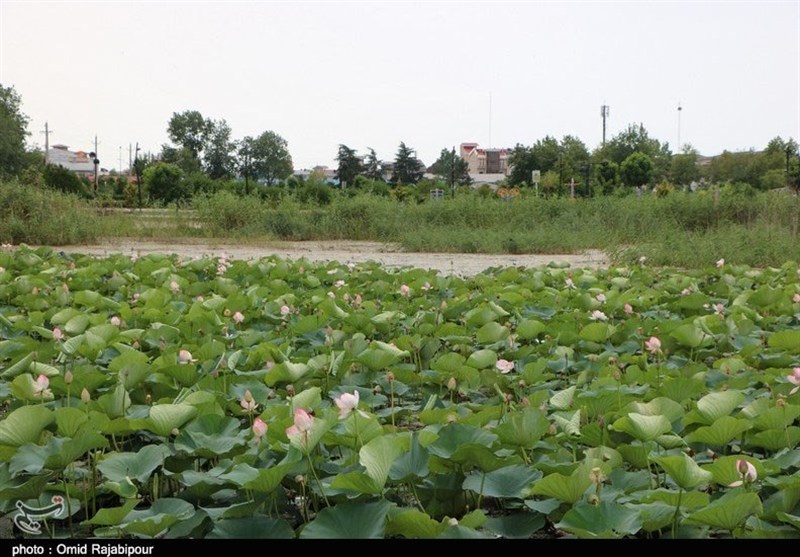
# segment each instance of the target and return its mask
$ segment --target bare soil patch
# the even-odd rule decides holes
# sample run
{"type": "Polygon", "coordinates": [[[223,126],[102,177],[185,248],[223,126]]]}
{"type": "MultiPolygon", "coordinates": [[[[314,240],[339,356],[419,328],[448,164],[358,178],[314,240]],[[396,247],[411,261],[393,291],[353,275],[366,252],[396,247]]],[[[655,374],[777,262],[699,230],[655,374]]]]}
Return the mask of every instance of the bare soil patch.
{"type": "Polygon", "coordinates": [[[568,263],[574,267],[606,267],[610,263],[607,257],[601,250],[591,250],[577,254],[517,254],[475,254],[403,252],[397,245],[374,242],[349,241],[345,240],[286,242],[267,242],[255,244],[238,244],[228,240],[175,239],[169,242],[142,240],[131,238],[116,238],[89,245],[62,246],[55,249],[69,253],[79,253],[96,256],[105,256],[115,253],[144,255],[151,253],[174,253],[184,257],[207,256],[225,256],[232,259],[246,259],[277,255],[293,259],[303,258],[314,262],[337,261],[343,263],[353,263],[375,261],[389,267],[415,267],[436,270],[444,274],[471,276],[491,267],[519,266],[528,267],[543,265],[551,262],[568,263]]]}

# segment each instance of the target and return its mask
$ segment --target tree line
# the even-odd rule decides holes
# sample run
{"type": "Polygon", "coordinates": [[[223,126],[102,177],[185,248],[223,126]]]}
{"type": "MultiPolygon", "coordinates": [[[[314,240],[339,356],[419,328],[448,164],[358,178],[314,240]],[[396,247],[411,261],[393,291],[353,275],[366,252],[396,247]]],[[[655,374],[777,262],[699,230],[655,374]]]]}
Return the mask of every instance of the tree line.
{"type": "MultiPolygon", "coordinates": [[[[578,138],[567,134],[560,140],[548,135],[530,145],[517,144],[508,155],[509,172],[506,183],[511,186],[532,186],[532,172],[540,171],[538,186],[544,194],[565,194],[569,183],[574,183],[577,195],[591,195],[624,192],[642,186],[653,186],[659,191],[700,183],[745,183],[757,189],[773,189],[789,185],[800,189],[800,156],[796,140],[774,137],[762,151],[728,152],[711,158],[703,157],[688,144],[678,153],[673,153],[668,143],[652,138],[642,124],[632,124],[592,151],[578,138]]],[[[136,205],[137,188],[143,186],[149,199],[158,203],[170,203],[225,189],[246,195],[255,192],[265,195],[265,186],[306,187],[309,197],[325,197],[327,184],[319,175],[306,178],[293,175],[294,168],[287,141],[274,131],[268,130],[255,137],[247,136],[235,140],[226,120],[206,117],[196,110],[174,112],[167,124],[169,143],[162,145],[159,153],[137,157],[134,175],[142,177],[142,184],[133,185],[124,177],[106,180],[106,190],[124,205],[136,205]]],[[[424,183],[427,188],[440,187],[452,189],[472,183],[467,164],[453,148],[443,148],[435,162],[428,168],[419,159],[414,148],[401,142],[391,161],[383,161],[371,147],[362,155],[354,148],[340,144],[336,154],[336,177],[342,189],[388,192],[424,183]],[[426,172],[436,176],[434,181],[422,179],[426,172]]],[[[21,100],[14,88],[0,85],[0,178],[22,176],[26,181],[88,196],[97,195],[86,181],[59,167],[45,167],[42,153],[26,148],[28,117],[21,111],[21,100]]]]}

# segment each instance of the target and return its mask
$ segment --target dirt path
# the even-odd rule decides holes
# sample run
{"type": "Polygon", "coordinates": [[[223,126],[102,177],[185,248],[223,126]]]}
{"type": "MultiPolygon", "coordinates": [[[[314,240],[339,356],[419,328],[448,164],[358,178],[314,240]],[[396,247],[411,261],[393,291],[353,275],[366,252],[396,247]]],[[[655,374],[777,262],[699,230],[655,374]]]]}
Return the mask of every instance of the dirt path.
{"type": "Polygon", "coordinates": [[[168,243],[124,238],[116,238],[92,245],[64,246],[55,249],[60,251],[101,256],[117,253],[136,253],[140,255],[157,252],[164,253],[174,253],[187,257],[207,255],[218,256],[223,254],[232,259],[258,258],[274,254],[293,259],[305,258],[311,261],[338,261],[342,263],[376,261],[388,267],[402,267],[407,266],[438,270],[445,274],[474,275],[490,267],[507,266],[537,266],[553,262],[566,262],[575,267],[606,267],[609,263],[604,253],[598,250],[592,250],[579,254],[548,255],[468,254],[402,252],[398,246],[374,242],[334,241],[273,242],[255,245],[235,244],[228,241],[177,239],[168,243]]]}

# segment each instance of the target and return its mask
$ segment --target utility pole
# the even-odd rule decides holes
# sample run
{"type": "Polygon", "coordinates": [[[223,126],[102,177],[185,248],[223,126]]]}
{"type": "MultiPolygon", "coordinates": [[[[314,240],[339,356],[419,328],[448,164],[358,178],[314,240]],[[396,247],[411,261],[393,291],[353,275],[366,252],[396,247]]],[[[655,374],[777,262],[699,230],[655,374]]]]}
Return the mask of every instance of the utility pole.
{"type": "Polygon", "coordinates": [[[122,146],[119,146],[119,150],[118,167],[118,173],[121,177],[122,165],[122,146]]]}
{"type": "Polygon", "coordinates": [[[679,100],[677,111],[678,117],[677,138],[678,142],[677,147],[678,152],[681,152],[681,117],[682,107],[679,100]]]}
{"type": "Polygon", "coordinates": [[[98,186],[98,170],[99,160],[97,151],[98,149],[98,144],[97,135],[95,135],[94,140],[94,151],[90,154],[94,167],[94,191],[96,195],[98,186]]]}
{"type": "Polygon", "coordinates": [[[138,153],[140,149],[137,141],[136,146],[134,164],[137,181],[138,195],[138,200],[139,210],[142,211],[142,195],[141,178],[139,169],[138,158],[138,153]]]}
{"type": "Polygon", "coordinates": [[[132,146],[132,144],[129,143],[129,156],[128,177],[128,181],[130,182],[131,175],[133,168],[132,146]]]}
{"type": "Polygon", "coordinates": [[[601,115],[603,124],[602,131],[602,144],[604,147],[606,140],[606,120],[609,115],[609,105],[601,105],[601,115]]]}
{"type": "Polygon", "coordinates": [[[45,122],[45,127],[44,131],[40,132],[45,134],[45,165],[49,164],[49,134],[54,133],[49,129],[48,122],[45,122]]]}

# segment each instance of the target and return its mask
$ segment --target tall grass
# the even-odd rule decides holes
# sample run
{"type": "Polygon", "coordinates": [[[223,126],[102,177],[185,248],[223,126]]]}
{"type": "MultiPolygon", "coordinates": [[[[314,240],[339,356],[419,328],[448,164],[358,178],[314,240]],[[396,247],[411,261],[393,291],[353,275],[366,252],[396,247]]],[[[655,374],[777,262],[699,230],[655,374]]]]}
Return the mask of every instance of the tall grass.
{"type": "Polygon", "coordinates": [[[398,243],[408,251],[483,253],[568,253],[593,248],[607,250],[620,259],[645,255],[658,263],[690,266],[706,264],[721,257],[756,265],[778,264],[788,259],[800,260],[798,229],[800,222],[800,199],[795,195],[779,193],[743,195],[731,190],[720,195],[716,202],[711,192],[673,193],[665,197],[604,197],[581,199],[523,197],[508,201],[468,195],[420,204],[405,203],[382,197],[363,195],[350,198],[338,197],[325,207],[306,206],[286,199],[274,206],[254,198],[242,199],[225,193],[196,203],[200,218],[209,223],[215,234],[238,235],[265,235],[272,238],[297,240],[328,239],[368,240],[398,243]]]}
{"type": "Polygon", "coordinates": [[[91,207],[75,196],[43,189],[13,181],[0,183],[0,241],[7,243],[21,243],[59,245],[88,242],[97,238],[100,227],[99,220],[91,207]]]}

